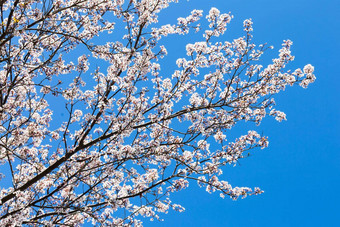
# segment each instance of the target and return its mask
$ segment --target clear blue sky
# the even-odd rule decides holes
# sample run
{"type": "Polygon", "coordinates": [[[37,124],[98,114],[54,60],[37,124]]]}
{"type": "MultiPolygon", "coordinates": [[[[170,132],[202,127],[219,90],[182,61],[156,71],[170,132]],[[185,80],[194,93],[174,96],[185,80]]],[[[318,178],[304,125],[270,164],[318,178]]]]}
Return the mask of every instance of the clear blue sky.
{"type": "MultiPolygon", "coordinates": [[[[241,34],[243,19],[252,18],[254,23],[254,38],[258,44],[267,42],[276,48],[268,54],[270,59],[276,55],[283,39],[291,39],[294,43],[292,50],[296,60],[288,67],[295,68],[310,63],[315,66],[317,81],[306,90],[299,87],[289,88],[276,98],[277,108],[286,112],[288,121],[279,124],[272,118],[266,119],[258,129],[269,137],[270,145],[268,149],[255,151],[251,157],[241,161],[241,165],[227,168],[225,176],[233,186],[258,186],[266,192],[262,195],[250,197],[235,202],[229,199],[220,199],[218,194],[209,194],[195,186],[173,196],[172,201],[181,203],[187,210],[183,213],[171,212],[167,215],[163,215],[165,222],[145,222],[146,226],[254,226],[340,226],[340,101],[339,45],[340,29],[340,2],[336,0],[287,0],[283,1],[267,0],[189,0],[173,6],[165,11],[161,19],[169,22],[177,16],[185,16],[193,9],[203,9],[206,14],[213,5],[226,13],[230,11],[234,16],[225,37],[226,40],[231,40],[241,34]]],[[[190,37],[183,41],[175,39],[169,43],[175,47],[169,49],[169,56],[183,56],[184,42],[190,42],[190,37]]]]}
{"type": "MultiPolygon", "coordinates": [[[[160,216],[166,220],[162,222],[144,220],[145,226],[184,227],[225,227],[247,227],[314,226],[331,227],[340,226],[340,87],[340,0],[199,0],[180,0],[180,4],[174,4],[161,15],[160,20],[165,23],[173,23],[178,16],[187,16],[192,9],[202,9],[206,14],[211,7],[216,7],[223,12],[231,12],[234,17],[224,38],[229,41],[242,35],[242,23],[244,19],[252,18],[254,23],[254,38],[257,44],[268,43],[276,48],[267,55],[268,60],[276,56],[283,39],[291,39],[294,43],[292,50],[296,60],[288,66],[293,69],[309,63],[315,66],[316,82],[307,89],[297,87],[290,88],[276,97],[277,109],[284,111],[287,115],[287,121],[279,123],[272,118],[265,119],[257,130],[269,137],[269,149],[254,151],[252,156],[243,160],[235,167],[228,167],[224,172],[225,178],[234,186],[260,187],[266,193],[235,201],[220,198],[218,194],[209,194],[194,184],[186,190],[172,196],[172,201],[183,205],[187,210],[183,213],[173,212],[160,216]]],[[[192,42],[191,36],[168,38],[169,65],[161,67],[169,72],[177,57],[185,56],[185,43],[192,42]]],[[[233,132],[237,136],[244,129],[236,128],[233,132]]]]}

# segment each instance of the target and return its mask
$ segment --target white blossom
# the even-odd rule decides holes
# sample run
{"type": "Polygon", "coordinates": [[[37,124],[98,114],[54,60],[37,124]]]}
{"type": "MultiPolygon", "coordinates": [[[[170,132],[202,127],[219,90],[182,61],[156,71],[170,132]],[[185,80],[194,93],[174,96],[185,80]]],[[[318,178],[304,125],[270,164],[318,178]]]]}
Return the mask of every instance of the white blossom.
{"type": "Polygon", "coordinates": [[[181,205],[173,203],[170,199],[172,193],[190,188],[190,183],[195,182],[209,193],[218,192],[222,198],[236,199],[263,193],[260,188],[234,187],[222,178],[228,164],[237,165],[240,159],[247,157],[249,151],[269,146],[268,138],[251,129],[245,134],[228,133],[237,125],[254,121],[258,126],[267,115],[273,116],[277,121],[286,120],[286,114],[275,109],[275,95],[289,86],[299,85],[306,88],[315,81],[314,68],[311,64],[295,70],[289,70],[287,64],[295,59],[291,51],[292,41],[284,40],[277,57],[267,64],[261,58],[269,46],[255,44],[252,39],[252,19],[243,20],[243,34],[240,38],[224,35],[233,16],[212,7],[205,17],[202,10],[194,10],[170,24],[162,24],[158,22],[159,15],[177,0],[114,0],[57,0],[51,1],[21,0],[17,1],[5,1],[2,5],[2,42],[0,46],[0,90],[1,95],[0,118],[0,159],[3,169],[0,179],[5,176],[10,183],[0,189],[0,226],[44,225],[81,226],[86,223],[103,226],[142,226],[142,219],[160,220],[159,213],[166,213],[171,209],[181,212],[185,210],[181,205]],[[182,52],[174,53],[167,40],[195,32],[199,34],[182,48],[182,52]],[[174,62],[170,62],[174,54],[178,55],[174,62]]]}

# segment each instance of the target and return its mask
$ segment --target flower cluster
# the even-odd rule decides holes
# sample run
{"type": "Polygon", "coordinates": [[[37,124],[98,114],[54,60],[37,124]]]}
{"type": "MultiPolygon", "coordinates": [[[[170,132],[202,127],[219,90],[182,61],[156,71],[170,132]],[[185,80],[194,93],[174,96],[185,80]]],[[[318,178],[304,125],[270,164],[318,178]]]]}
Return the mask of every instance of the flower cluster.
{"type": "Polygon", "coordinates": [[[304,88],[315,80],[314,67],[309,64],[302,69],[286,70],[288,63],[295,59],[291,52],[292,41],[284,41],[277,57],[269,65],[260,65],[260,57],[270,47],[254,44],[252,40],[252,20],[244,20],[244,36],[228,41],[221,40],[233,16],[212,8],[204,18],[202,10],[193,10],[188,16],[179,18],[172,24],[161,24],[158,20],[158,15],[177,0],[71,0],[19,0],[2,2],[0,50],[0,163],[6,178],[11,184],[3,183],[0,189],[0,226],[34,226],[38,225],[77,226],[87,223],[107,226],[142,226],[141,218],[160,219],[159,214],[166,213],[171,209],[182,212],[184,208],[170,200],[171,194],[189,188],[192,182],[196,182],[210,193],[217,192],[223,197],[228,196],[234,199],[262,193],[260,188],[232,187],[223,174],[228,165],[235,165],[253,149],[268,147],[268,139],[253,130],[232,138],[230,131],[239,122],[259,123],[268,115],[279,121],[286,120],[286,114],[275,109],[275,95],[287,87],[298,84],[304,88]],[[200,32],[203,37],[200,41],[188,43],[176,62],[174,71],[163,73],[163,64],[169,49],[162,38],[166,36],[186,35],[193,31],[200,32]],[[121,32],[115,32],[118,27],[125,31],[120,40],[114,41],[121,32]],[[206,18],[206,28],[198,23],[206,18]]]}

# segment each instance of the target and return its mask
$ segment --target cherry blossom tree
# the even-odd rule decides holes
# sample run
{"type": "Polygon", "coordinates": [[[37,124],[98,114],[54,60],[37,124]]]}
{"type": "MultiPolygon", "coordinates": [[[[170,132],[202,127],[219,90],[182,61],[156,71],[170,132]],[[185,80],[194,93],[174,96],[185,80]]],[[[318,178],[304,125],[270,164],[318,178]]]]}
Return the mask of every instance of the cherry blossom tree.
{"type": "Polygon", "coordinates": [[[286,64],[294,59],[290,50],[292,43],[289,39],[284,41],[277,57],[264,66],[260,64],[260,56],[271,47],[266,45],[255,45],[252,39],[252,20],[244,20],[244,36],[226,42],[223,36],[233,16],[213,8],[204,14],[202,10],[194,10],[185,17],[180,17],[172,24],[160,24],[157,16],[175,0],[0,0],[0,157],[1,163],[0,226],[42,226],[46,225],[77,226],[84,224],[119,226],[142,225],[143,218],[159,219],[160,213],[166,213],[171,209],[183,211],[183,207],[170,201],[171,194],[186,188],[191,184],[197,184],[208,192],[216,192],[234,199],[262,193],[259,188],[233,187],[225,179],[223,172],[229,165],[234,165],[254,148],[264,148],[268,146],[267,138],[253,131],[229,141],[230,130],[239,122],[252,122],[258,125],[267,114],[279,121],[286,120],[285,114],[275,109],[274,95],[287,87],[297,84],[305,88],[314,81],[313,66],[309,65],[293,70],[285,69],[286,64]],[[176,69],[172,72],[161,71],[161,63],[165,62],[167,54],[166,37],[184,36],[190,33],[201,35],[201,41],[186,44],[186,55],[176,60],[176,69]],[[54,113],[64,112],[62,119],[54,113]]]}

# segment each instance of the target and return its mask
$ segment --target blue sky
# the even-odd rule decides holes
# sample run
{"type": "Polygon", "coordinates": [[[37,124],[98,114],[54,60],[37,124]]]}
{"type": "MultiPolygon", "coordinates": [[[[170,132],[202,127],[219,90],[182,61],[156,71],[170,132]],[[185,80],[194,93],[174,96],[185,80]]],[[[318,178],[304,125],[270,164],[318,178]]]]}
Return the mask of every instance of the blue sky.
{"type": "MultiPolygon", "coordinates": [[[[240,161],[240,165],[227,167],[224,172],[225,179],[234,186],[260,187],[266,193],[235,201],[220,198],[218,194],[208,194],[193,183],[189,189],[173,195],[171,198],[173,202],[182,204],[187,210],[182,213],[172,212],[161,216],[165,222],[143,220],[146,226],[182,227],[193,226],[197,227],[214,226],[246,227],[259,226],[263,227],[298,226],[340,226],[340,108],[339,96],[340,76],[339,68],[340,36],[340,0],[287,0],[283,1],[271,0],[180,0],[180,4],[174,4],[160,15],[160,21],[166,23],[175,23],[178,16],[186,17],[192,9],[202,9],[206,14],[211,7],[217,7],[222,12],[230,12],[234,17],[223,40],[229,41],[242,35],[242,24],[244,19],[252,18],[254,23],[254,39],[257,44],[267,43],[276,47],[265,55],[268,64],[276,55],[283,40],[290,39],[294,42],[292,52],[296,57],[294,62],[288,65],[291,70],[309,63],[314,65],[317,79],[307,90],[300,87],[290,87],[276,97],[277,109],[284,111],[287,115],[287,121],[279,123],[272,118],[265,119],[259,128],[252,128],[269,137],[269,148],[252,152],[251,157],[240,161]]],[[[171,74],[176,58],[185,56],[185,43],[197,41],[191,35],[180,37],[168,37],[167,44],[169,64],[161,67],[171,74]]],[[[240,127],[230,131],[231,136],[238,136],[244,128],[240,127]]]]}
{"type": "MultiPolygon", "coordinates": [[[[294,69],[309,63],[315,66],[316,82],[307,89],[299,87],[290,87],[276,97],[277,108],[285,112],[288,120],[279,124],[272,117],[265,120],[258,130],[268,136],[270,142],[269,149],[254,151],[252,156],[243,160],[235,167],[228,167],[224,173],[226,178],[234,186],[261,187],[266,193],[236,201],[219,198],[218,194],[209,194],[194,185],[187,190],[172,196],[172,201],[180,203],[187,209],[184,213],[171,212],[167,215],[163,215],[165,222],[145,222],[145,226],[310,226],[339,226],[340,220],[340,117],[339,93],[340,79],[339,68],[340,2],[335,0],[288,0],[284,1],[266,0],[209,0],[190,0],[174,5],[165,11],[160,19],[169,22],[177,16],[185,16],[193,9],[203,9],[206,14],[211,7],[216,7],[223,12],[231,12],[234,17],[224,38],[229,41],[241,35],[243,19],[252,18],[254,23],[254,39],[257,44],[266,43],[274,45],[275,49],[267,54],[269,60],[276,56],[283,39],[291,39],[294,43],[292,51],[296,57],[294,62],[289,64],[289,68],[294,69]]],[[[191,41],[190,36],[179,40],[174,39],[168,43],[169,59],[172,55],[184,56],[184,44],[191,41]]]]}

